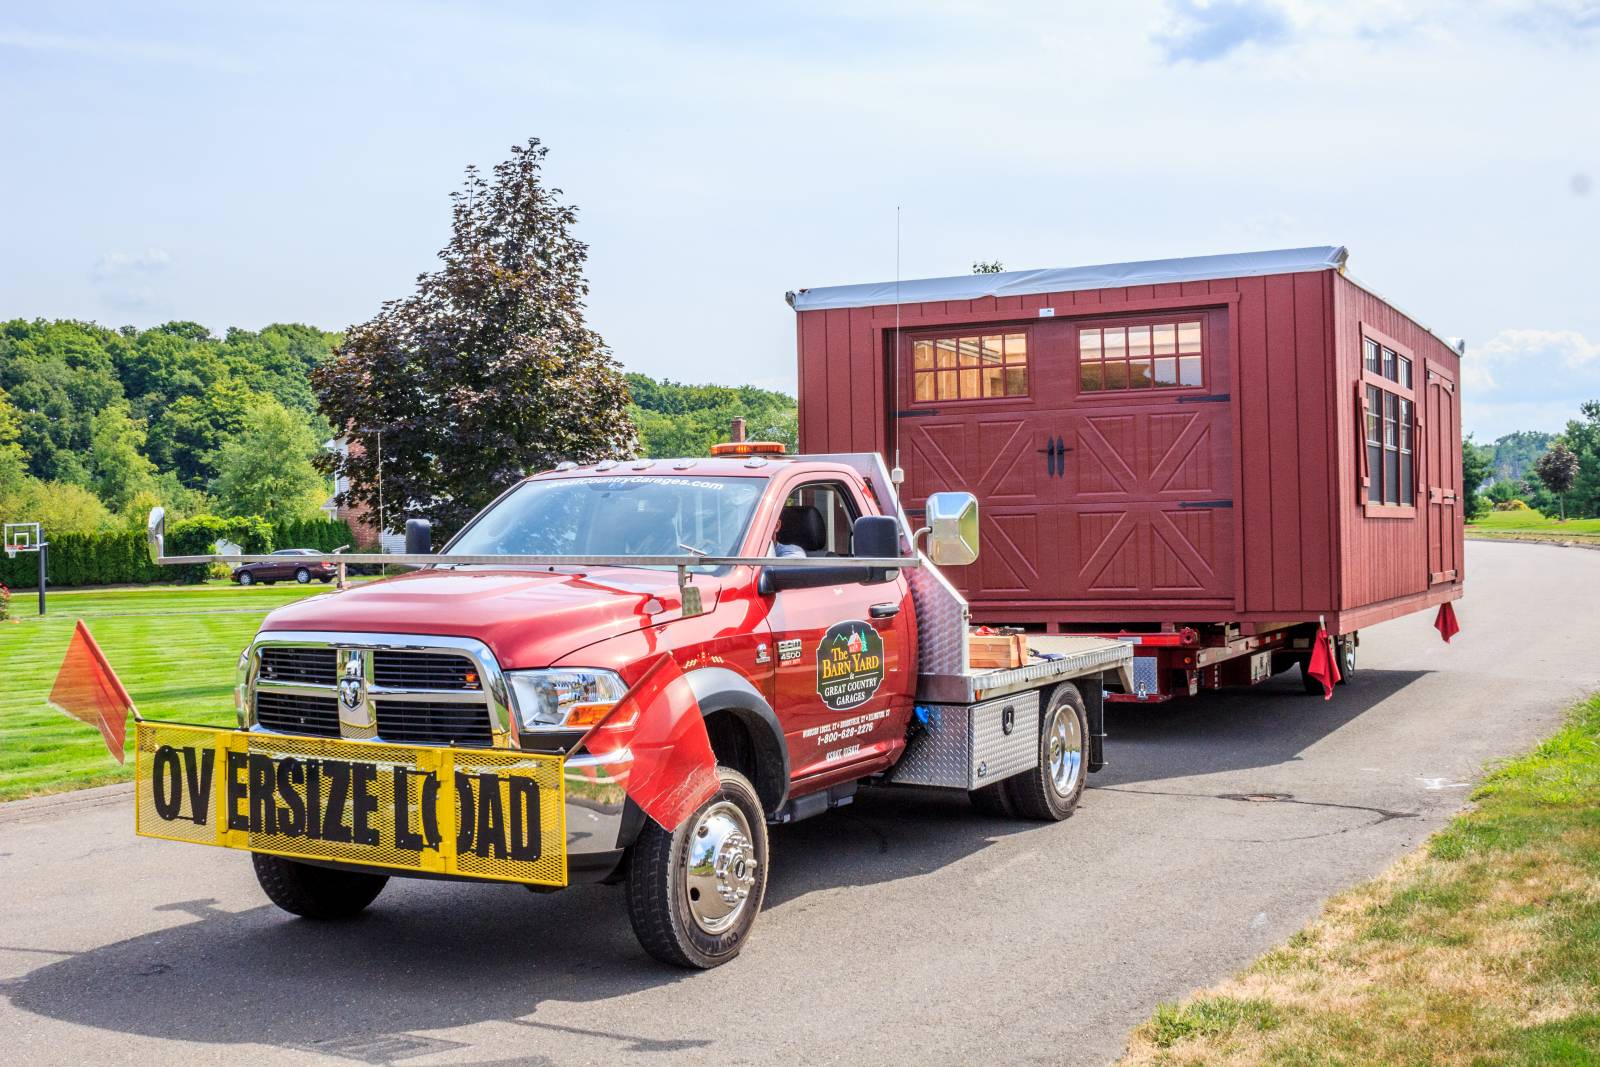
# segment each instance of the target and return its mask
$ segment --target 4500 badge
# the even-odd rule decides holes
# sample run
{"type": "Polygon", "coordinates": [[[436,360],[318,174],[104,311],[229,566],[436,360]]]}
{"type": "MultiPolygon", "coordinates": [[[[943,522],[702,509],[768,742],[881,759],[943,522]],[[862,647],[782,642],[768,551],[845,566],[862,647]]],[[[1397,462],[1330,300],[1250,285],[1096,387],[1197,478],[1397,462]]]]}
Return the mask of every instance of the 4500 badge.
{"type": "Polygon", "coordinates": [[[817,691],[824,704],[832,710],[844,710],[859,706],[869,700],[881,686],[884,675],[883,640],[871,623],[860,620],[851,620],[836,624],[828,629],[819,644],[817,658],[817,691]]]}

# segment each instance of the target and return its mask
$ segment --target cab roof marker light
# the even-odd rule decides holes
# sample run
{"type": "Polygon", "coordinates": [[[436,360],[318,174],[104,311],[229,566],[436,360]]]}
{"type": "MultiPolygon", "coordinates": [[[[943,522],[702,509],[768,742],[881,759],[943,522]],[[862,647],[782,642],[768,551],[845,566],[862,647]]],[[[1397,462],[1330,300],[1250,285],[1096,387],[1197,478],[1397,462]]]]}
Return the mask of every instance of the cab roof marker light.
{"type": "Polygon", "coordinates": [[[576,462],[568,460],[560,462],[555,466],[554,470],[559,471],[566,471],[575,469],[579,466],[576,462]]]}
{"type": "Polygon", "coordinates": [[[617,461],[611,460],[605,460],[595,464],[595,470],[600,471],[606,471],[612,469],[618,465],[617,461]]]}
{"type": "Polygon", "coordinates": [[[630,465],[633,470],[642,470],[647,469],[655,463],[654,459],[642,458],[633,461],[630,465]]]}
{"type": "Polygon", "coordinates": [[[743,442],[724,442],[711,445],[710,452],[712,456],[771,455],[783,455],[787,450],[782,442],[766,441],[745,441],[743,442]]]}
{"type": "Polygon", "coordinates": [[[691,469],[697,461],[691,458],[689,459],[679,459],[672,464],[672,469],[679,470],[691,469]]]}

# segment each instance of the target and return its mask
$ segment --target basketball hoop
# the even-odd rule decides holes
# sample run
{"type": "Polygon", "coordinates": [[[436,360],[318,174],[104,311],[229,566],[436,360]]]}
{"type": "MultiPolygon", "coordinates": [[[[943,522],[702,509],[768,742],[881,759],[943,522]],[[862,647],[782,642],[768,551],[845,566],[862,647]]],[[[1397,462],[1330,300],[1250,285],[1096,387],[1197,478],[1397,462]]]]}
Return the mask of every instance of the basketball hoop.
{"type": "Polygon", "coordinates": [[[43,540],[41,524],[37,522],[5,523],[0,534],[0,544],[8,559],[14,559],[19,552],[32,552],[38,554],[38,580],[39,614],[45,615],[46,570],[47,542],[43,540]]]}

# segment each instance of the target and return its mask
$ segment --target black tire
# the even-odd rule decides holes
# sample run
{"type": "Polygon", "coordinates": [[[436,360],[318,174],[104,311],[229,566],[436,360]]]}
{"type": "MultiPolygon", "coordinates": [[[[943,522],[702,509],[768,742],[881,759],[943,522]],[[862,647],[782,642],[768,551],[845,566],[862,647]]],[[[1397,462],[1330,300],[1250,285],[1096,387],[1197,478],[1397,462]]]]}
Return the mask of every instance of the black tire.
{"type": "Polygon", "coordinates": [[[297,583],[302,584],[308,584],[311,579],[311,575],[308,569],[304,568],[300,568],[296,570],[294,577],[297,583]]]}
{"type": "Polygon", "coordinates": [[[1063,683],[1056,687],[1040,716],[1039,759],[1035,768],[1001,781],[1012,814],[1019,818],[1042,821],[1062,821],[1072,814],[1081,797],[1087,772],[1087,714],[1081,695],[1072,683],[1063,683]],[[1060,754],[1056,752],[1056,743],[1062,735],[1060,754]],[[1054,728],[1060,719],[1060,733],[1054,728]]]}
{"type": "Polygon", "coordinates": [[[1358,641],[1356,633],[1338,635],[1335,639],[1335,653],[1341,674],[1339,684],[1349,684],[1351,677],[1357,669],[1357,651],[1358,641]]]}
{"type": "Polygon", "coordinates": [[[651,956],[665,963],[692,969],[708,969],[730,961],[741,951],[758,916],[767,883],[768,845],[765,818],[756,790],[744,776],[730,769],[718,767],[721,789],[672,833],[649,819],[632,849],[626,883],[629,916],[640,944],[651,956]],[[710,874],[718,865],[701,865],[700,881],[746,893],[736,904],[728,904],[725,897],[700,896],[702,890],[691,885],[690,848],[696,842],[718,842],[716,857],[727,862],[726,879],[710,874]],[[711,833],[725,822],[746,835],[740,842],[730,833],[711,833]],[[719,919],[709,919],[702,913],[724,907],[731,909],[719,919]]]}
{"type": "Polygon", "coordinates": [[[237,576],[238,583],[242,586],[248,586],[254,584],[255,580],[254,576],[249,572],[243,572],[237,576]]]}
{"type": "Polygon", "coordinates": [[[379,895],[388,880],[388,876],[338,870],[315,866],[261,853],[252,853],[252,860],[259,884],[271,901],[283,910],[308,919],[326,920],[346,918],[361,912],[379,895]]]}
{"type": "Polygon", "coordinates": [[[323,584],[329,584],[333,579],[331,575],[321,576],[318,580],[323,584]]]}
{"type": "Polygon", "coordinates": [[[1309,657],[1301,662],[1301,676],[1303,688],[1306,694],[1320,697],[1325,695],[1324,688],[1320,680],[1309,674],[1310,662],[1309,657]]]}
{"type": "Polygon", "coordinates": [[[992,785],[969,791],[969,800],[977,811],[990,817],[1005,818],[1013,818],[1015,814],[1011,808],[1003,781],[992,785]]]}

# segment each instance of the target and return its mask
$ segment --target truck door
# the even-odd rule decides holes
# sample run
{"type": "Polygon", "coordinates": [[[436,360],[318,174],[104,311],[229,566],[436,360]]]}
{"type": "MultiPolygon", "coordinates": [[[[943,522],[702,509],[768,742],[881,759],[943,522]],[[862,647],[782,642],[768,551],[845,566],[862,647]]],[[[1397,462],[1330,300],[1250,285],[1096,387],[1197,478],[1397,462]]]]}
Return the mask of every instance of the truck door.
{"type": "MultiPolygon", "coordinates": [[[[871,771],[871,764],[887,765],[902,746],[914,691],[914,622],[903,576],[891,582],[783,590],[771,595],[768,619],[774,644],[776,710],[783,724],[794,780],[823,775],[831,782],[871,771]]],[[[853,520],[865,512],[855,488],[839,478],[801,479],[790,485],[775,524],[774,541],[812,557],[838,557],[846,563],[853,520]]]]}

